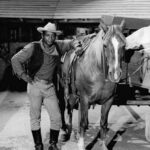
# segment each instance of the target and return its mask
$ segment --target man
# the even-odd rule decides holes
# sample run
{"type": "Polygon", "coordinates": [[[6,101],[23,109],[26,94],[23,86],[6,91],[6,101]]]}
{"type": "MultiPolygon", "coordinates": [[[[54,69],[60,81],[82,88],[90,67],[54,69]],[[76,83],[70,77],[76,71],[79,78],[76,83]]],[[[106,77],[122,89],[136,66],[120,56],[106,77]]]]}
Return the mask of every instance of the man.
{"type": "Polygon", "coordinates": [[[20,51],[11,59],[14,72],[21,78],[28,83],[27,88],[27,92],[29,97],[30,103],[30,116],[31,128],[36,150],[43,150],[43,147],[41,135],[41,129],[40,125],[41,117],[41,107],[43,102],[49,114],[51,124],[50,127],[50,139],[49,144],[50,142],[49,150],[58,150],[57,143],[58,141],[59,131],[62,125],[60,112],[58,104],[58,100],[56,96],[55,89],[53,82],[53,77],[55,68],[59,64],[60,60],[60,55],[63,55],[67,51],[74,48],[78,51],[81,49],[76,47],[79,45],[77,41],[67,40],[56,40],[57,35],[61,34],[61,31],[57,30],[55,24],[49,22],[48,24],[43,27],[38,27],[36,31],[40,32],[42,37],[40,41],[32,42],[27,45],[20,51]]]}

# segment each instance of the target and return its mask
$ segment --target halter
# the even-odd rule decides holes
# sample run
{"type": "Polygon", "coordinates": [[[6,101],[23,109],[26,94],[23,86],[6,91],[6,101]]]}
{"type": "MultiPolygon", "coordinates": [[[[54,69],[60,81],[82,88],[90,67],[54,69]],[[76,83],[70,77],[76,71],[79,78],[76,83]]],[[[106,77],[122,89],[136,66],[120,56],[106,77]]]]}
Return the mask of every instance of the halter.
{"type": "Polygon", "coordinates": [[[118,30],[116,25],[111,25],[113,26],[109,26],[107,31],[105,35],[104,33],[104,36],[102,38],[104,42],[104,44],[106,44],[108,40],[114,33],[114,29],[116,29],[116,33],[115,34],[119,36],[122,41],[125,42],[126,41],[125,37],[120,33],[122,32],[119,32],[119,28],[118,30]]]}
{"type": "Polygon", "coordinates": [[[102,37],[103,42],[103,46],[102,61],[102,67],[104,75],[106,81],[108,81],[108,63],[107,58],[104,53],[104,52],[107,48],[104,46],[107,45],[108,40],[112,37],[110,36],[114,36],[112,35],[114,34],[118,35],[121,40],[121,41],[125,42],[125,38],[121,33],[120,31],[119,33],[119,27],[118,30],[116,25],[112,25],[111,27],[110,25],[107,31],[102,37]],[[115,29],[115,34],[114,32],[115,29]]]}

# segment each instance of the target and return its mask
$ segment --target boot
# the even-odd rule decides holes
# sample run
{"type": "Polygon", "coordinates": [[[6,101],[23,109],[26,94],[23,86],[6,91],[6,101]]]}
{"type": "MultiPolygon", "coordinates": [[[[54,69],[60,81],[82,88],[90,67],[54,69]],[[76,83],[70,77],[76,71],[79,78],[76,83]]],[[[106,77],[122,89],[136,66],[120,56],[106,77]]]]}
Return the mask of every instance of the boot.
{"type": "Polygon", "coordinates": [[[43,147],[41,134],[41,130],[40,129],[38,130],[33,130],[32,132],[33,138],[35,145],[35,150],[43,150],[43,147]]]}
{"type": "Polygon", "coordinates": [[[50,145],[48,150],[59,150],[57,146],[58,138],[59,134],[59,130],[55,130],[51,129],[50,132],[50,142],[49,140],[50,145]]]}

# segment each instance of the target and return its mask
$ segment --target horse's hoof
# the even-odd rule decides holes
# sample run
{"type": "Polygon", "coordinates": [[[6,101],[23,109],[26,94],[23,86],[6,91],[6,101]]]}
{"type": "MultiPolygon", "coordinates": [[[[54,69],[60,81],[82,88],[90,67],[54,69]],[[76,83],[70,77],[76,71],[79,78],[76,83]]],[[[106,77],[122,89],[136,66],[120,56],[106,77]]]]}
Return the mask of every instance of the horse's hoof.
{"type": "Polygon", "coordinates": [[[78,143],[78,150],[85,150],[85,149],[82,145],[81,147],[78,143]]]}
{"type": "Polygon", "coordinates": [[[77,144],[78,145],[78,149],[81,150],[85,150],[84,145],[84,139],[83,138],[79,138],[79,140],[77,144]]]}
{"type": "Polygon", "coordinates": [[[69,133],[65,132],[66,131],[61,131],[59,137],[59,141],[63,142],[67,142],[70,138],[70,137],[69,133]]]}
{"type": "Polygon", "coordinates": [[[69,136],[70,135],[65,134],[67,135],[60,135],[62,136],[58,139],[62,142],[66,142],[70,139],[69,136]]]}
{"type": "Polygon", "coordinates": [[[104,141],[99,140],[100,150],[108,150],[108,148],[106,146],[104,141]]]}
{"type": "Polygon", "coordinates": [[[77,141],[78,139],[77,133],[73,131],[72,131],[70,136],[70,140],[73,141],[77,141]]]}

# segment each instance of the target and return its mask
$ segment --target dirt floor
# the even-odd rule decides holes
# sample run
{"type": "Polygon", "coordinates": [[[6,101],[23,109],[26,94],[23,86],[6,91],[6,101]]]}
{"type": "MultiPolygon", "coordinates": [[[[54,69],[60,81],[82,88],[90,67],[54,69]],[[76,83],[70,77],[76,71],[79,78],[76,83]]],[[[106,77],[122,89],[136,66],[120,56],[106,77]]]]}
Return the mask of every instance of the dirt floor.
{"type": "MultiPolygon", "coordinates": [[[[145,119],[147,124],[146,131],[150,131],[150,106],[139,106],[141,107],[136,106],[113,106],[111,109],[108,120],[109,124],[109,130],[107,140],[109,150],[150,150],[150,142],[147,141],[145,136],[145,119]]],[[[26,93],[1,92],[0,95],[0,150],[33,150],[34,148],[32,136],[30,130],[29,107],[29,102],[26,93]]],[[[97,133],[99,129],[100,113],[101,106],[97,106],[93,109],[89,109],[89,128],[86,133],[85,141],[85,145],[91,146],[93,150],[100,150],[99,141],[97,138],[97,142],[92,145],[91,141],[93,140],[97,133]]],[[[42,128],[42,134],[45,150],[48,148],[49,134],[50,123],[48,115],[46,110],[43,105],[42,112],[42,120],[41,124],[42,128]]],[[[59,145],[62,150],[78,150],[77,145],[77,140],[74,135],[71,138],[71,140],[65,143],[61,143],[59,140],[59,145]]],[[[77,110],[75,110],[73,120],[73,129],[76,133],[78,124],[77,110]]],[[[150,137],[148,133],[147,136],[150,137]]]]}

